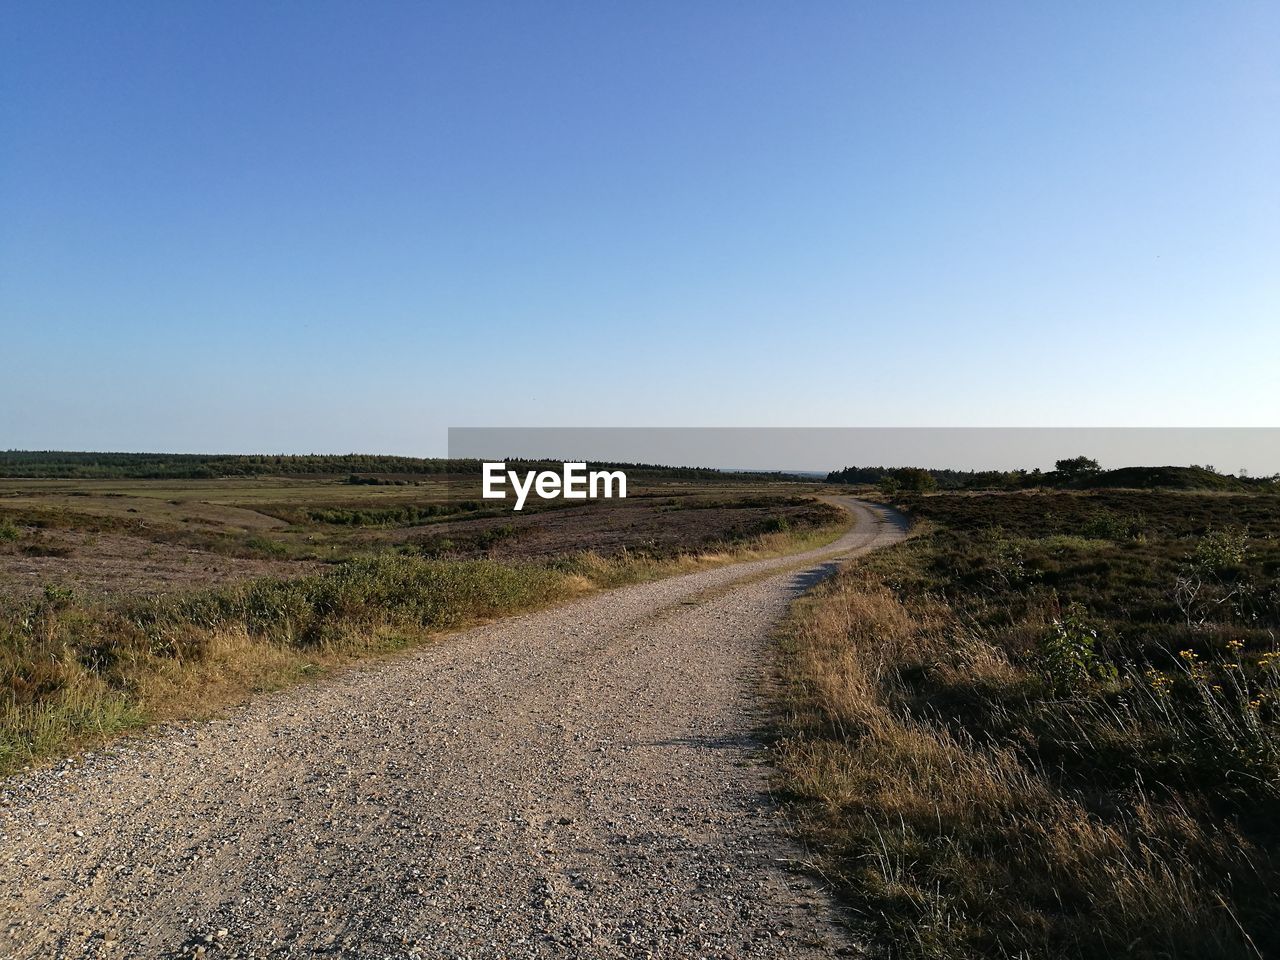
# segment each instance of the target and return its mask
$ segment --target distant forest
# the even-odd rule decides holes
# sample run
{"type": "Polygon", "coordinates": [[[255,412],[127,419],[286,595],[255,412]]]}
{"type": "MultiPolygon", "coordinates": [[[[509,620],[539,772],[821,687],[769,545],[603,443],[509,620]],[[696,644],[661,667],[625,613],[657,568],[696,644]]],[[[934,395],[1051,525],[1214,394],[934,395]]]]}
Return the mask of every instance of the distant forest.
{"type": "Polygon", "coordinates": [[[930,489],[951,490],[974,489],[1016,489],[1027,485],[1027,479],[1033,475],[1023,471],[961,471],[950,469],[875,466],[861,467],[851,466],[828,474],[826,480],[830,483],[865,485],[883,485],[892,481],[905,489],[930,489]]]}
{"type": "Polygon", "coordinates": [[[878,486],[888,491],[969,490],[1011,490],[1044,487],[1075,489],[1155,489],[1237,491],[1274,491],[1280,488],[1277,477],[1252,478],[1218,473],[1211,467],[1198,466],[1128,467],[1107,471],[1100,468],[1097,462],[1083,456],[1058,461],[1054,470],[970,471],[908,467],[849,467],[828,473],[827,483],[878,486]]]}
{"type": "Polygon", "coordinates": [[[0,451],[0,476],[16,478],[137,479],[206,479],[228,477],[334,475],[369,473],[418,475],[440,474],[465,468],[466,461],[352,454],[342,455],[236,455],[22,451],[0,451]]]}
{"type": "MultiPolygon", "coordinates": [[[[334,455],[247,455],[22,451],[0,451],[0,478],[92,479],[209,479],[277,476],[282,477],[348,477],[351,483],[378,482],[371,478],[391,476],[402,477],[478,473],[479,461],[468,459],[422,458],[356,454],[334,455]]],[[[590,467],[629,470],[636,474],[702,481],[720,481],[750,478],[783,479],[783,474],[730,474],[710,468],[674,467],[646,464],[592,462],[590,467]]],[[[560,461],[519,461],[512,457],[511,463],[524,463],[529,468],[558,469],[560,461]]]]}

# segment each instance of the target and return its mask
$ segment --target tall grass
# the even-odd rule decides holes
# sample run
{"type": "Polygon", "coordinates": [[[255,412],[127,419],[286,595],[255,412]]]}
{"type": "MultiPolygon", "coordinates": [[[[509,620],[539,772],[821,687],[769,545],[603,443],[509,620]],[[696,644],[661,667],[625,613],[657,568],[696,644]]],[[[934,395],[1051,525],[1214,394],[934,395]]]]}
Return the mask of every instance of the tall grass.
{"type": "Polygon", "coordinates": [[[1247,568],[1237,535],[1135,543],[1131,529],[1099,531],[1125,539],[1138,556],[1107,570],[1093,545],[1062,544],[1059,536],[1019,537],[1016,524],[1001,533],[958,538],[943,528],[849,569],[797,606],[781,640],[779,661],[784,693],[775,750],[782,781],[816,856],[843,894],[854,921],[887,956],[918,958],[1005,957],[1252,957],[1280,955],[1280,862],[1280,726],[1274,608],[1255,589],[1273,569],[1273,543],[1259,543],[1257,565],[1247,568]],[[1218,564],[1214,614],[1190,632],[1172,601],[1176,571],[1140,558],[1148,549],[1152,556],[1181,556],[1187,570],[1218,564]]]}

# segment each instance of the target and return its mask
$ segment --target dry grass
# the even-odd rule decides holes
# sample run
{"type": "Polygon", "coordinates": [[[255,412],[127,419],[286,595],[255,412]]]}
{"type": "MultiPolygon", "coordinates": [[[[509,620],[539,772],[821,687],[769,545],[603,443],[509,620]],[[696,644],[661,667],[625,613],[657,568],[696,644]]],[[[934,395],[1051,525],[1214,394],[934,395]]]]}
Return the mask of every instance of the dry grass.
{"type": "Polygon", "coordinates": [[[958,577],[974,565],[950,556],[946,537],[932,534],[847,570],[797,606],[782,638],[779,662],[784,694],[776,752],[783,785],[817,861],[846,898],[853,922],[885,955],[903,957],[1261,957],[1280,952],[1280,906],[1276,901],[1276,724],[1264,701],[1276,683],[1265,667],[1251,673],[1226,658],[1189,658],[1157,676],[1123,659],[1065,691],[1049,673],[1043,641],[1066,616],[1044,597],[1014,609],[984,581],[980,596],[965,593],[944,573],[952,560],[958,577]]]}

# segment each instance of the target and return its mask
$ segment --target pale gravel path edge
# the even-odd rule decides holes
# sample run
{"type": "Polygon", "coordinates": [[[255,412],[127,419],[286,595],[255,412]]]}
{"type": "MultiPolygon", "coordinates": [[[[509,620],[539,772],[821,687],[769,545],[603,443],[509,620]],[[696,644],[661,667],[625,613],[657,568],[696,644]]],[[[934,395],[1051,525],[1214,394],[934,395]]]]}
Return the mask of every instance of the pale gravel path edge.
{"type": "Polygon", "coordinates": [[[850,952],[826,895],[805,872],[789,868],[800,857],[768,792],[769,775],[754,733],[770,637],[790,601],[844,558],[903,539],[906,522],[885,508],[842,498],[859,522],[835,543],[803,554],[728,566],[589,596],[569,604],[468,630],[411,653],[257,700],[219,721],[164,729],[157,736],[0,783],[0,957],[149,957],[204,953],[210,957],[822,957],[850,952]]]}

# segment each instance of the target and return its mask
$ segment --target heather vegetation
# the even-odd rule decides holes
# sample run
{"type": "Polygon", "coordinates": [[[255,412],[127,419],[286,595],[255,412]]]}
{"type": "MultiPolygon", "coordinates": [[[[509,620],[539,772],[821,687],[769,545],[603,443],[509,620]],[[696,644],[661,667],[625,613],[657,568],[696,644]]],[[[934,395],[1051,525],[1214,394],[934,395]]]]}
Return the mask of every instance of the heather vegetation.
{"type": "Polygon", "coordinates": [[[1273,496],[1105,491],[1094,494],[1054,493],[898,495],[897,504],[916,519],[918,534],[907,543],[854,564],[799,607],[783,639],[781,666],[787,697],[776,754],[811,843],[847,901],[853,920],[895,957],[1260,957],[1280,954],[1280,683],[1280,500],[1273,496]]]}

